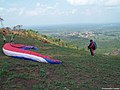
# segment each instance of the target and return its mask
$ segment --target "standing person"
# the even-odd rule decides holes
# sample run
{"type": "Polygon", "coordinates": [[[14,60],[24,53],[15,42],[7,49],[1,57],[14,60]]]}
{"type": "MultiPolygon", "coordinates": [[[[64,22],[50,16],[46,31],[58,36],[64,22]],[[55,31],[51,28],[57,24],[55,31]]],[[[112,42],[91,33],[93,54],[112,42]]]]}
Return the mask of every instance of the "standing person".
{"type": "Polygon", "coordinates": [[[91,54],[94,58],[94,56],[95,44],[94,43],[92,39],[91,38],[90,43],[88,47],[88,49],[90,49],[91,54]]]}
{"type": "Polygon", "coordinates": [[[3,39],[4,45],[6,42],[6,36],[5,38],[6,34],[6,31],[4,29],[2,33],[3,37],[3,39]]]}
{"type": "Polygon", "coordinates": [[[11,36],[10,42],[13,43],[14,41],[15,35],[12,31],[11,36]]]}

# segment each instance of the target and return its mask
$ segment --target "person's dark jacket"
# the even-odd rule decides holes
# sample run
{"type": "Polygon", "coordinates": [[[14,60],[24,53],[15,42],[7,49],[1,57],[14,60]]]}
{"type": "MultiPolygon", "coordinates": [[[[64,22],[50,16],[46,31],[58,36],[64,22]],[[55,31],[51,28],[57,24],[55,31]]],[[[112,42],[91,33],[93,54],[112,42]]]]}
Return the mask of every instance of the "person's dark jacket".
{"type": "Polygon", "coordinates": [[[92,49],[95,50],[95,47],[94,42],[91,42],[88,47],[88,49],[92,49]]]}

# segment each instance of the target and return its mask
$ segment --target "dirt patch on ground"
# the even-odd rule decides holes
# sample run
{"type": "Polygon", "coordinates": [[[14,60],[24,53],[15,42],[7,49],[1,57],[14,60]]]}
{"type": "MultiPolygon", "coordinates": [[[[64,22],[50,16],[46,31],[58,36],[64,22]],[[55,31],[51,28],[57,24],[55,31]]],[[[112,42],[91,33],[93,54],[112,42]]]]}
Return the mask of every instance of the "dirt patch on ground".
{"type": "Polygon", "coordinates": [[[106,53],[104,54],[107,55],[111,55],[115,56],[116,55],[120,55],[120,50],[113,50],[112,52],[106,53]]]}
{"type": "Polygon", "coordinates": [[[38,48],[43,49],[51,49],[53,47],[47,47],[41,46],[38,48]]]}

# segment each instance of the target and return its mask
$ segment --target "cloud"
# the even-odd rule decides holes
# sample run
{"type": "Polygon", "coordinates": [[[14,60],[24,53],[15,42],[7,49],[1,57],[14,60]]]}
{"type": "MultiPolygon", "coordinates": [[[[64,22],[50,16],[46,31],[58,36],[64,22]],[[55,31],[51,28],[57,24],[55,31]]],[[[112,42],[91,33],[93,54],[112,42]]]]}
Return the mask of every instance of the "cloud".
{"type": "Polygon", "coordinates": [[[75,6],[84,5],[95,5],[108,6],[114,6],[119,5],[120,7],[120,0],[67,0],[68,3],[75,6]]]}
{"type": "Polygon", "coordinates": [[[66,1],[72,5],[91,5],[95,3],[96,3],[97,0],[68,0],[66,1]]]}
{"type": "Polygon", "coordinates": [[[9,13],[16,12],[18,11],[18,8],[14,8],[16,7],[7,9],[8,14],[9,13]]]}
{"type": "Polygon", "coordinates": [[[120,6],[120,0],[103,0],[105,6],[120,6]]]}
{"type": "Polygon", "coordinates": [[[10,16],[8,15],[12,16],[11,15],[13,16],[14,13],[14,16],[20,16],[24,14],[24,8],[11,7],[7,8],[8,7],[4,8],[6,7],[0,7],[0,13],[1,15],[5,15],[10,16]]]}
{"type": "Polygon", "coordinates": [[[0,2],[4,2],[6,0],[0,0],[0,2]]]}
{"type": "Polygon", "coordinates": [[[11,8],[7,9],[9,8],[4,9],[5,12],[11,15],[15,14],[16,15],[20,16],[24,14],[24,8],[20,8],[14,7],[15,8],[11,8]]]}
{"type": "Polygon", "coordinates": [[[72,9],[74,8],[70,9],[65,8],[67,9],[60,9],[58,5],[58,3],[53,4],[55,5],[50,5],[44,4],[36,3],[35,7],[33,9],[25,10],[24,11],[24,15],[29,16],[40,16],[49,15],[53,15],[57,16],[58,15],[62,16],[66,16],[74,14],[77,12],[77,9],[72,9]]]}
{"type": "Polygon", "coordinates": [[[37,3],[35,7],[33,9],[25,10],[25,15],[28,16],[36,16],[48,14],[49,11],[49,13],[53,11],[54,11],[55,7],[54,9],[54,6],[50,6],[43,4],[37,3]]]}
{"type": "Polygon", "coordinates": [[[20,16],[24,14],[24,8],[20,8],[19,11],[18,15],[19,13],[19,17],[20,16]]]}
{"type": "Polygon", "coordinates": [[[38,14],[38,12],[37,12],[33,10],[34,11],[27,11],[26,10],[25,15],[30,16],[37,16],[38,14]]]}
{"type": "Polygon", "coordinates": [[[37,4],[36,2],[36,6],[39,7],[40,5],[39,1],[37,4]]]}
{"type": "Polygon", "coordinates": [[[4,8],[0,7],[0,17],[2,15],[3,16],[4,15],[3,11],[4,13],[4,8]]]}
{"type": "Polygon", "coordinates": [[[0,6],[0,11],[3,11],[5,9],[1,7],[0,6]]]}
{"type": "Polygon", "coordinates": [[[73,8],[59,8],[61,7],[59,3],[55,3],[51,5],[46,4],[42,4],[38,2],[33,6],[31,7],[33,8],[21,7],[12,6],[10,7],[3,7],[5,8],[1,7],[0,8],[0,13],[4,13],[6,15],[12,16],[13,14],[17,17],[21,16],[24,17],[29,17],[36,16],[40,17],[41,16],[46,16],[44,15],[48,16],[52,16],[50,15],[55,16],[67,16],[75,14],[77,11],[77,9],[73,8]]]}

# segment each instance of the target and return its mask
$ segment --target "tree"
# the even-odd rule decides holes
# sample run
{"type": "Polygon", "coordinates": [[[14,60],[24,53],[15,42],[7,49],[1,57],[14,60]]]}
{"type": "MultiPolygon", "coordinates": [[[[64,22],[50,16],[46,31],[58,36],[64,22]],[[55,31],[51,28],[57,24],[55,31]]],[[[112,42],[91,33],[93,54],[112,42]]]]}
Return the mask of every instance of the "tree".
{"type": "Polygon", "coordinates": [[[4,21],[4,19],[0,17],[1,26],[4,27],[2,21],[4,21]]]}
{"type": "Polygon", "coordinates": [[[22,26],[23,25],[17,25],[13,27],[13,30],[20,30],[22,26]]]}
{"type": "Polygon", "coordinates": [[[17,25],[16,28],[17,26],[18,30],[20,30],[22,26],[23,25],[17,25]]]}
{"type": "Polygon", "coordinates": [[[7,31],[8,30],[12,29],[10,27],[6,27],[7,31]]]}
{"type": "Polygon", "coordinates": [[[13,30],[16,30],[16,26],[15,27],[14,25],[13,30]]]}

